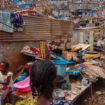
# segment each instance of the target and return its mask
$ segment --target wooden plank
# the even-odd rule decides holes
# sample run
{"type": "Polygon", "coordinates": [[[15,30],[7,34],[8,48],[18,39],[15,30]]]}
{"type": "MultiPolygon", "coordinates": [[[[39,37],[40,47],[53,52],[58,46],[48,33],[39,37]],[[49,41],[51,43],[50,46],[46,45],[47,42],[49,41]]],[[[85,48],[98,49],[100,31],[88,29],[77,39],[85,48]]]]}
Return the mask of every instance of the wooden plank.
{"type": "Polygon", "coordinates": [[[20,53],[18,53],[16,54],[10,55],[6,55],[5,57],[5,61],[6,61],[10,64],[9,71],[16,72],[17,68],[18,68],[22,65],[24,65],[28,62],[32,60],[27,56],[24,55],[20,53]]]}
{"type": "Polygon", "coordinates": [[[94,33],[93,35],[94,31],[90,31],[89,40],[90,47],[90,51],[93,51],[94,45],[94,35],[93,37],[94,33]]]}
{"type": "Polygon", "coordinates": [[[84,32],[80,31],[80,43],[83,44],[84,42],[84,32]]]}
{"type": "MultiPolygon", "coordinates": [[[[87,84],[89,85],[87,86],[82,89],[81,90],[78,94],[74,96],[72,100],[68,98],[65,98],[67,101],[73,104],[74,104],[74,103],[86,90],[92,86],[92,83],[89,83],[91,84],[87,84]]],[[[71,96],[72,96],[72,95],[71,94],[71,96]]]]}

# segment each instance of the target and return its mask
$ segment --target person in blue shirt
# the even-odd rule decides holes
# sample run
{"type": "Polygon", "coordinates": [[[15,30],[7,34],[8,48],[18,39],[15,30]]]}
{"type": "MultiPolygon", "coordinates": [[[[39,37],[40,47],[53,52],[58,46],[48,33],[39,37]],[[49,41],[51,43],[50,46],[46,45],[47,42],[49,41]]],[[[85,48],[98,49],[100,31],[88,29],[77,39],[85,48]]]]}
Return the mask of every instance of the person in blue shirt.
{"type": "Polygon", "coordinates": [[[32,90],[34,99],[37,92],[38,99],[37,97],[37,103],[34,105],[71,105],[73,104],[69,103],[65,100],[63,100],[53,99],[52,94],[55,88],[56,88],[57,78],[57,73],[55,65],[50,61],[48,60],[37,60],[39,61],[35,61],[35,63],[33,65],[31,69],[30,76],[30,83],[32,90]]]}

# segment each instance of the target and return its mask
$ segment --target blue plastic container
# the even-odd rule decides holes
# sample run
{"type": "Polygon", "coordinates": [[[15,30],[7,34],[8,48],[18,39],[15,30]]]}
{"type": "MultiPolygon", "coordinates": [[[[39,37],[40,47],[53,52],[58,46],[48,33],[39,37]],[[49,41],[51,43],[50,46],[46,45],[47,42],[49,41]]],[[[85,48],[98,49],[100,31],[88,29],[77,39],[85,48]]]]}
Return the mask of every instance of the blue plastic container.
{"type": "Polygon", "coordinates": [[[54,63],[57,68],[57,75],[65,76],[64,75],[66,74],[66,70],[67,64],[65,61],[57,60],[53,60],[52,62],[54,63]]]}
{"type": "Polygon", "coordinates": [[[62,17],[62,15],[59,15],[58,18],[61,19],[62,17]]]}
{"type": "Polygon", "coordinates": [[[68,70],[70,71],[66,71],[66,74],[70,74],[76,76],[80,75],[80,72],[78,71],[68,70]]]}

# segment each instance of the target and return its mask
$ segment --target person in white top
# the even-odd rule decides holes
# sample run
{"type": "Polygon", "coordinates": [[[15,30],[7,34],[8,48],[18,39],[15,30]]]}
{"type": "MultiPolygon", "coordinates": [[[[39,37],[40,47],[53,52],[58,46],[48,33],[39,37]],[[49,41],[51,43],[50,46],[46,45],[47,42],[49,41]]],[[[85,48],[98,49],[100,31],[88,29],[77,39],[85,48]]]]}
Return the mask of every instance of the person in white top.
{"type": "MultiPolygon", "coordinates": [[[[9,97],[11,98],[10,93],[12,92],[13,84],[12,86],[13,82],[12,77],[13,73],[8,71],[9,65],[7,62],[3,61],[1,62],[0,63],[0,94],[2,102],[1,101],[2,105],[4,104],[4,100],[5,100],[8,94],[9,94],[9,97]]],[[[12,101],[11,100],[11,99],[8,100],[12,101]]]]}

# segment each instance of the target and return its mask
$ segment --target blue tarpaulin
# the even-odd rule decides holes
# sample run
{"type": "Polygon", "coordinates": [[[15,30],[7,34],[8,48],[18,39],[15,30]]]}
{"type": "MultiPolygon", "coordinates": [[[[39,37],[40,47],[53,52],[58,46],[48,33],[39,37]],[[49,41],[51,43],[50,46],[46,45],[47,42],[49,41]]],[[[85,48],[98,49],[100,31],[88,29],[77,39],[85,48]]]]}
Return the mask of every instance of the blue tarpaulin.
{"type": "Polygon", "coordinates": [[[63,57],[57,55],[57,54],[53,54],[60,60],[51,60],[55,63],[61,63],[72,64],[76,62],[73,61],[68,61],[63,59],[63,57]]]}
{"type": "MultiPolygon", "coordinates": [[[[24,9],[28,7],[31,7],[32,3],[33,0],[30,0],[30,2],[27,2],[27,0],[24,0],[24,4],[21,4],[17,7],[20,9],[24,9]]],[[[13,0],[13,4],[14,3],[18,5],[18,0],[13,0]]]]}
{"type": "Polygon", "coordinates": [[[93,9],[91,12],[91,16],[95,16],[95,11],[93,9]]]}
{"type": "Polygon", "coordinates": [[[13,3],[17,4],[18,2],[18,0],[13,0],[13,3]]]}

